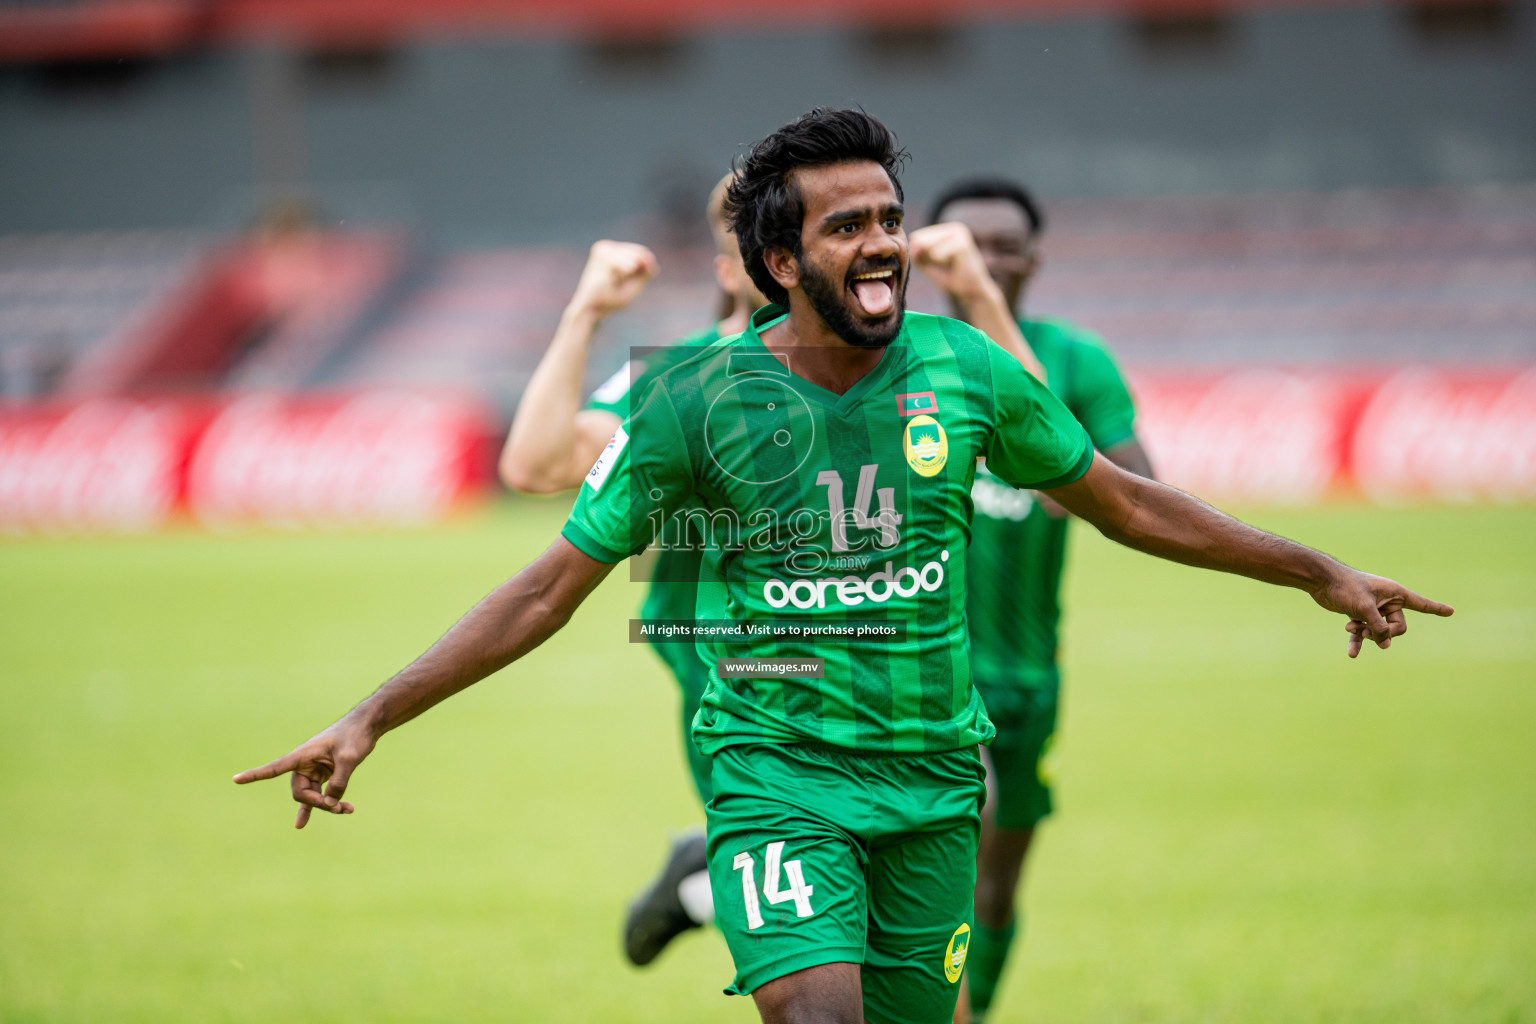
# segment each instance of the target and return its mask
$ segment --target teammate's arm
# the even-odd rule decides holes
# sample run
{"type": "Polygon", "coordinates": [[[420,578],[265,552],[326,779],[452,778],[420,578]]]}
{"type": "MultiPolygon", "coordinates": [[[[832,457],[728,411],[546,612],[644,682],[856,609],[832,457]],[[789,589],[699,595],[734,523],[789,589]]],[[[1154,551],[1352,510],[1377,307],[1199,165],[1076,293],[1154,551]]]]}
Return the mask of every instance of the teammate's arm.
{"type": "Polygon", "coordinates": [[[1150,460],[1136,433],[1135,405],[1123,373],[1110,352],[1093,336],[1081,331],[1072,349],[1075,382],[1073,400],[1070,409],[1087,430],[1097,449],[1119,467],[1143,477],[1156,479],[1150,460]]]}
{"type": "Polygon", "coordinates": [[[925,226],[909,235],[910,258],[951,300],[964,319],[1017,359],[1032,376],[1046,383],[1046,372],[1027,342],[1000,289],[988,273],[984,258],[969,228],[958,221],[925,226]]]}
{"type": "MultiPolygon", "coordinates": [[[[1150,459],[1135,431],[1135,406],[1124,377],[1110,353],[1099,344],[1075,341],[1071,348],[1073,395],[1069,409],[1087,431],[1097,450],[1119,467],[1140,476],[1156,479],[1150,459]]],[[[1047,514],[1057,518],[1066,517],[1067,511],[1046,495],[1036,492],[1037,501],[1047,514]]]]}
{"type": "Polygon", "coordinates": [[[1407,629],[1405,609],[1449,617],[1452,607],[1424,598],[1392,580],[1357,571],[1316,550],[1243,524],[1182,491],[1123,470],[1107,459],[1094,459],[1086,473],[1074,482],[1049,489],[1050,496],[1070,512],[1092,523],[1107,537],[1140,551],[1188,565],[1239,574],[1265,582],[1305,590],[1322,607],[1348,616],[1349,656],[1356,657],[1367,637],[1383,649],[1407,629]]]}
{"type": "Polygon", "coordinates": [[[646,247],[630,243],[602,240],[594,243],[576,289],[561,318],[556,333],[524,391],[499,462],[502,481],[515,490],[533,493],[550,493],[578,486],[618,425],[621,417],[604,410],[581,409],[581,393],[590,343],[602,320],[633,302],[659,268],[655,256],[646,247]]]}
{"type": "Polygon", "coordinates": [[[564,625],[578,606],[614,566],[589,557],[561,536],[536,560],[491,593],[465,615],[427,651],[328,728],[277,760],[233,777],[240,784],[269,779],[292,771],[292,798],[301,805],[295,826],[302,829],[315,809],[337,814],[353,813],[353,805],[342,799],[354,768],[372,751],[379,738],[449,697],[527,654],[564,625]]]}

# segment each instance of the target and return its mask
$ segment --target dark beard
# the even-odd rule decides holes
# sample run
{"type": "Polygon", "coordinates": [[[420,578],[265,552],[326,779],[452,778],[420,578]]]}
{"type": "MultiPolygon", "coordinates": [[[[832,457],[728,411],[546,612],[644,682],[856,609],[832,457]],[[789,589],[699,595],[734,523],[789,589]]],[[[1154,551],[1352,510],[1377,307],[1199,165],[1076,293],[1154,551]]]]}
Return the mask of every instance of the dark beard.
{"type": "Polygon", "coordinates": [[[836,335],[853,347],[864,349],[886,348],[899,333],[904,321],[905,299],[904,280],[899,289],[893,287],[895,315],[872,327],[860,322],[850,313],[844,298],[844,282],[835,282],[812,263],[802,257],[799,269],[800,284],[812,307],[836,335]]]}

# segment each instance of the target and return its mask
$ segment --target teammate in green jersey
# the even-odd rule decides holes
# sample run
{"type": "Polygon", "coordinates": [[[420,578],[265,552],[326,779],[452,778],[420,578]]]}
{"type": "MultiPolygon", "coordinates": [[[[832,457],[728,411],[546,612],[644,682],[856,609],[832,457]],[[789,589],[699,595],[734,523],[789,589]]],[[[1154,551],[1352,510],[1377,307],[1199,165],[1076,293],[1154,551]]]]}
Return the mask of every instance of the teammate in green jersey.
{"type": "MultiPolygon", "coordinates": [[[[1059,687],[1057,656],[1060,590],[1069,519],[1053,502],[1006,486],[981,467],[972,491],[975,504],[967,604],[974,681],[998,730],[988,748],[989,794],[979,851],[975,919],[965,981],[972,1021],[981,1022],[989,1008],[1016,931],[1016,891],[1035,827],[1052,811],[1052,799],[1045,759],[1055,733],[1059,687]]],[[[1035,199],[1017,182],[979,177],[951,184],[933,203],[931,218],[972,236],[1053,391],[1084,426],[1099,453],[1130,472],[1151,478],[1151,464],[1135,433],[1135,411],[1128,388],[1111,354],[1096,336],[1064,321],[1020,317],[1024,292],[1039,266],[1037,246],[1045,222],[1035,199]]],[[[955,315],[977,323],[958,303],[955,315]]]]}
{"type": "Polygon", "coordinates": [[[1194,498],[1097,459],[1072,414],[1014,359],[973,328],[948,318],[903,314],[909,263],[893,137],[863,111],[815,110],[757,143],[743,162],[727,204],[749,274],[775,305],[757,312],[743,336],[705,349],[655,380],[593,466],[562,534],[538,559],[489,595],[422,655],[330,727],[277,760],[235,776],[240,784],[290,773],[301,827],[315,809],[347,815],[350,777],[384,734],[531,650],[559,628],[618,560],[649,545],[669,514],[696,500],[722,540],[706,562],[717,573],[719,610],[746,630],[713,642],[716,660],[694,730],[702,751],[714,755],[708,843],[716,916],[737,964],[733,991],[751,992],[765,1022],[936,1024],[949,1019],[968,948],[982,777],[976,749],[993,731],[970,681],[964,614],[966,539],[976,456],[1010,486],[1039,488],[1117,541],[1161,557],[1303,589],[1321,606],[1345,615],[1351,656],[1369,639],[1384,648],[1406,629],[1405,609],[1448,615],[1451,608],[1225,516],[1194,498]],[[887,642],[866,645],[820,634],[872,622],[887,642]]]}
{"type": "MultiPolygon", "coordinates": [[[[508,486],[521,492],[547,494],[577,487],[629,411],[629,400],[664,370],[725,335],[741,333],[751,312],[767,303],[747,274],[723,211],[727,174],[710,193],[705,212],[718,250],[714,265],[716,280],[730,307],[725,318],[675,343],[670,349],[642,351],[596,390],[582,409],[581,390],[590,344],[603,320],[634,302],[659,268],[655,255],[642,245],[605,240],[596,242],[555,335],[524,391],[501,457],[500,473],[508,486]]],[[[625,920],[624,949],[635,965],[649,964],[676,935],[714,920],[702,832],[690,831],[676,838],[656,879],[632,904],[625,920]]],[[[683,748],[700,804],[710,802],[710,759],[699,752],[689,733],[707,681],[707,670],[691,644],[661,643],[653,645],[679,684],[683,748]]],[[[679,548],[661,550],[641,612],[643,621],[693,619],[701,552],[679,548]]]]}

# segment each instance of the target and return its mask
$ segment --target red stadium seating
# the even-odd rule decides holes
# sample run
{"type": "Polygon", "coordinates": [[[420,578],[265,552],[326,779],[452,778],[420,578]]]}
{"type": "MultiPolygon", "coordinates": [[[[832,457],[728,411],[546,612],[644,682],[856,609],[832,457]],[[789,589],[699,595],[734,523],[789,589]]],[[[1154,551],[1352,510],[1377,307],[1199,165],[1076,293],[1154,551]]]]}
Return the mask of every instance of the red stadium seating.
{"type": "MultiPolygon", "coordinates": [[[[921,26],[962,18],[1079,15],[1092,12],[1188,14],[1193,7],[1188,0],[951,0],[940,11],[928,0],[778,0],[770,5],[752,0],[654,0],[640,5],[627,0],[566,0],[558,5],[538,0],[323,0],[57,0],[51,3],[0,3],[0,61],[80,59],[155,55],[214,42],[281,37],[322,45],[370,44],[441,32],[563,33],[580,32],[610,38],[621,35],[648,37],[712,29],[837,23],[921,26]]],[[[1370,0],[1200,0],[1192,9],[1204,11],[1243,7],[1366,3],[1370,0]]]]}

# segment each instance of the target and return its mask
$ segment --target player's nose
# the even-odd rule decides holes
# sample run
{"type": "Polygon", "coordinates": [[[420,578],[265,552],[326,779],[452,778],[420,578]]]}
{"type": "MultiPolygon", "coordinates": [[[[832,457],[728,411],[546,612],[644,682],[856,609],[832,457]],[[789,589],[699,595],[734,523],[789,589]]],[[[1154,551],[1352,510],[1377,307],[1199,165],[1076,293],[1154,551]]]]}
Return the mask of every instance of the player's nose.
{"type": "Polygon", "coordinates": [[[865,258],[886,259],[899,254],[905,247],[905,240],[876,225],[873,230],[865,232],[860,255],[865,258]]]}

